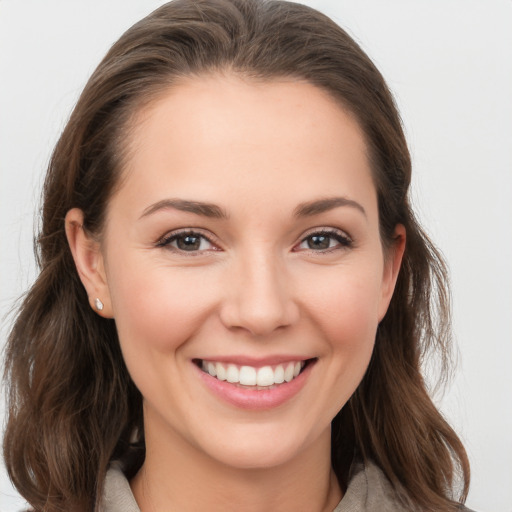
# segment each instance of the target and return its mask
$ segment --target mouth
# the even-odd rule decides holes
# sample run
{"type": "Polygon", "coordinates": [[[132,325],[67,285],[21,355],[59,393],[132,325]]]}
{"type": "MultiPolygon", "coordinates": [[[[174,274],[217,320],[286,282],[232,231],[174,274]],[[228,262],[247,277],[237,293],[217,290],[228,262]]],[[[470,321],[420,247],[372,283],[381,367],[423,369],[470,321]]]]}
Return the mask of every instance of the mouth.
{"type": "Polygon", "coordinates": [[[258,367],[246,365],[240,365],[211,360],[197,359],[193,361],[203,372],[220,381],[225,381],[238,387],[256,390],[269,390],[274,388],[279,385],[291,382],[299,376],[307,367],[315,362],[316,358],[302,360],[293,360],[274,365],[267,365],[258,367]]]}

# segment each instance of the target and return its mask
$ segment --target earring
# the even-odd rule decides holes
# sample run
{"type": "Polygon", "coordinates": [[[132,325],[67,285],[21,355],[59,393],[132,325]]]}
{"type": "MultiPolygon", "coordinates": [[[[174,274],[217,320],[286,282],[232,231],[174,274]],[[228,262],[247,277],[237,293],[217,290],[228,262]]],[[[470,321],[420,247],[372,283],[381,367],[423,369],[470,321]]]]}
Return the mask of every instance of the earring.
{"type": "Polygon", "coordinates": [[[95,306],[98,311],[99,311],[103,310],[104,306],[104,305],[100,299],[98,298],[96,298],[95,301],[95,306]]]}

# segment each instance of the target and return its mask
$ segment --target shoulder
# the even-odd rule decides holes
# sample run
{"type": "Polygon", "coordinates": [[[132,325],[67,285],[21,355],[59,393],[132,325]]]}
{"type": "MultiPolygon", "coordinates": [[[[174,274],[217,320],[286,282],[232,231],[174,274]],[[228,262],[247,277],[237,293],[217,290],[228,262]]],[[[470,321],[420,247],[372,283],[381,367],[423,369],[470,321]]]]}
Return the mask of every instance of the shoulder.
{"type": "Polygon", "coordinates": [[[383,473],[377,465],[370,461],[364,463],[359,460],[355,460],[351,467],[348,485],[346,492],[342,500],[334,512],[409,512],[411,508],[405,508],[397,497],[397,494],[383,473]]]}
{"type": "MultiPolygon", "coordinates": [[[[413,512],[418,509],[409,500],[406,493],[393,487],[383,472],[376,464],[371,461],[363,462],[357,459],[352,465],[350,472],[348,486],[345,494],[340,503],[333,512],[413,512]]],[[[461,505],[460,512],[475,512],[461,505]]]]}
{"type": "Polygon", "coordinates": [[[99,512],[141,512],[132,493],[129,483],[120,466],[116,464],[112,464],[108,470],[105,479],[99,512]]]}

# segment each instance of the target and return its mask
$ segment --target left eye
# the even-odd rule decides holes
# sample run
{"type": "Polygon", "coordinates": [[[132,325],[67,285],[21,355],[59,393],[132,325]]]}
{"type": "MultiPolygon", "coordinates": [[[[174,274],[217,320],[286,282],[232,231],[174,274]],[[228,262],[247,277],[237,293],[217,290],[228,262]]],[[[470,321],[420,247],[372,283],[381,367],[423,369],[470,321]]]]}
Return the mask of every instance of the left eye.
{"type": "Polygon", "coordinates": [[[299,249],[303,249],[317,251],[324,251],[338,247],[349,247],[352,243],[351,239],[347,236],[337,232],[317,232],[309,235],[301,241],[298,247],[299,249]]]}
{"type": "Polygon", "coordinates": [[[198,233],[192,232],[187,232],[181,233],[172,234],[161,241],[158,245],[164,247],[169,246],[180,251],[189,252],[202,251],[212,249],[213,247],[212,243],[204,236],[198,233]]]}

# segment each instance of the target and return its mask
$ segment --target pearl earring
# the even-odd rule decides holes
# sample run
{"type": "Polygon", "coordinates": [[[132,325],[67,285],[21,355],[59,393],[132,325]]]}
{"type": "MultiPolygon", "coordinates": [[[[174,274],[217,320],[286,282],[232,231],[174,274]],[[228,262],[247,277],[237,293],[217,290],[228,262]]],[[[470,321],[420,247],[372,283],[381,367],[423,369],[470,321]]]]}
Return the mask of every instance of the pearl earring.
{"type": "Polygon", "coordinates": [[[104,305],[100,299],[98,298],[96,298],[95,301],[95,306],[98,311],[99,311],[103,310],[104,306],[104,305]]]}

